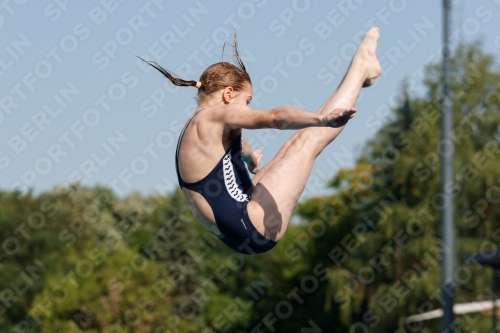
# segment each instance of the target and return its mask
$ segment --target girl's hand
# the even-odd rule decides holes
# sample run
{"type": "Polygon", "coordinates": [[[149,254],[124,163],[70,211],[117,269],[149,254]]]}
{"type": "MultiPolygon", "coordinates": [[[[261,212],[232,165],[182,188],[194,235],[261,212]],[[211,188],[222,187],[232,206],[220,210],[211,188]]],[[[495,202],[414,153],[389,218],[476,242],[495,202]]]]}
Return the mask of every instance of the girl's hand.
{"type": "Polygon", "coordinates": [[[324,126],[336,128],[341,127],[347,124],[348,121],[353,118],[357,110],[355,108],[351,108],[345,109],[336,108],[329,114],[324,116],[323,121],[324,126]]]}
{"type": "Polygon", "coordinates": [[[260,149],[258,149],[253,152],[251,157],[253,166],[254,166],[250,172],[254,174],[256,174],[259,170],[260,172],[260,163],[263,156],[263,155],[260,149]]]}

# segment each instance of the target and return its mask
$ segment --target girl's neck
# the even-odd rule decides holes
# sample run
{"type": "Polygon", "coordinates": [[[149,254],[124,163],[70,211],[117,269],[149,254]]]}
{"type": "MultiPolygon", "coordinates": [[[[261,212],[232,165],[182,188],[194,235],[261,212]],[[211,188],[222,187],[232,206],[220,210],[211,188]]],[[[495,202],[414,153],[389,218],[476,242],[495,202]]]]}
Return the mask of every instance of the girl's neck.
{"type": "Polygon", "coordinates": [[[201,103],[198,105],[198,109],[215,106],[223,103],[223,101],[219,99],[218,101],[215,99],[210,99],[212,100],[205,101],[201,103]]]}

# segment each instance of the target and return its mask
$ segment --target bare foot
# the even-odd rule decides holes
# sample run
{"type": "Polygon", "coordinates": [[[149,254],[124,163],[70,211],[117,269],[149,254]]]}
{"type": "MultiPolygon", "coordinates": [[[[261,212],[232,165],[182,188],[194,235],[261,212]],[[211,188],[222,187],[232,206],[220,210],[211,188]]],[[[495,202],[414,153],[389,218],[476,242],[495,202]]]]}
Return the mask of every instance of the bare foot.
{"type": "Polygon", "coordinates": [[[365,70],[365,77],[366,79],[363,84],[363,88],[372,85],[374,82],[376,77],[380,76],[381,72],[381,67],[379,62],[376,56],[377,43],[380,37],[379,28],[374,27],[370,29],[364,36],[361,41],[358,47],[354,56],[353,61],[360,62],[362,66],[365,70]]]}

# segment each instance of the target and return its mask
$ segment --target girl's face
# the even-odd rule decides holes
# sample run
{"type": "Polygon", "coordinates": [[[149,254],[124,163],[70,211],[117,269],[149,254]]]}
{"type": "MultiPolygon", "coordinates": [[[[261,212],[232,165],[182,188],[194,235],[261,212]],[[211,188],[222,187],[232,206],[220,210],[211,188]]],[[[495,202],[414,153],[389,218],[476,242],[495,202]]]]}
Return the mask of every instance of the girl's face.
{"type": "Polygon", "coordinates": [[[228,87],[224,89],[223,95],[223,99],[224,103],[229,104],[233,103],[238,104],[243,104],[248,105],[252,99],[253,89],[251,83],[245,82],[242,89],[239,91],[235,91],[232,87],[228,87]]]}

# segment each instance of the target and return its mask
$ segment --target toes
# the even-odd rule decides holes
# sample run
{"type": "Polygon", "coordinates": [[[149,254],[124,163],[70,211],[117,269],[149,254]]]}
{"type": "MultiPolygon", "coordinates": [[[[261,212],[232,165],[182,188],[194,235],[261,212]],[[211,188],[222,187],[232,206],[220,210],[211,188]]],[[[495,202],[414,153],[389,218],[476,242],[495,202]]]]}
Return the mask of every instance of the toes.
{"type": "Polygon", "coordinates": [[[380,30],[378,27],[372,27],[368,32],[367,34],[371,35],[374,39],[378,40],[380,37],[379,29],[380,30]]]}

